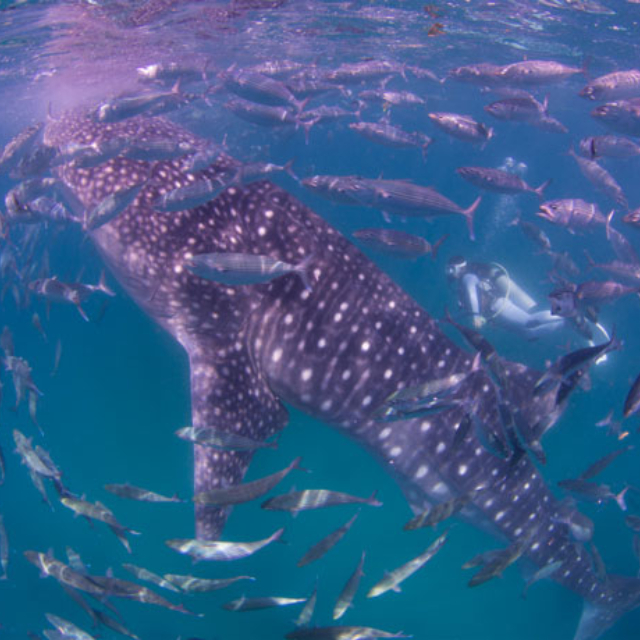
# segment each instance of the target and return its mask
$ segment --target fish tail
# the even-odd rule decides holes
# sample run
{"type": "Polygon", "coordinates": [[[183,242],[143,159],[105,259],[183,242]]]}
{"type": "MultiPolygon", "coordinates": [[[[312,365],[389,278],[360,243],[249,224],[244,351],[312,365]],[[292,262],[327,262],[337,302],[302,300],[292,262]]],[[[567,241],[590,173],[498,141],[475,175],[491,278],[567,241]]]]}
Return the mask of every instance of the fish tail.
{"type": "Polygon", "coordinates": [[[605,227],[607,240],[611,240],[611,234],[610,227],[615,211],[616,210],[612,209],[607,216],[606,219],[605,227]]]}
{"type": "Polygon", "coordinates": [[[284,171],[295,181],[298,183],[300,182],[300,178],[297,175],[293,170],[293,165],[294,161],[295,160],[291,159],[283,166],[284,171]]]}
{"type": "Polygon", "coordinates": [[[475,235],[473,225],[473,221],[475,212],[481,201],[482,197],[480,195],[472,204],[471,206],[461,212],[466,216],[469,230],[470,238],[471,240],[475,240],[475,235]]]}
{"type": "Polygon", "coordinates": [[[297,100],[293,102],[293,104],[298,114],[302,112],[309,102],[311,98],[309,97],[308,97],[300,101],[297,100]]]}
{"type": "Polygon", "coordinates": [[[314,257],[312,253],[303,259],[295,268],[296,273],[300,276],[304,286],[307,291],[312,291],[311,281],[309,277],[309,269],[314,257]]]}
{"type": "Polygon", "coordinates": [[[102,269],[97,287],[97,288],[108,296],[112,297],[116,296],[112,289],[110,289],[106,283],[105,276],[105,271],[102,269]]]}
{"type": "Polygon", "coordinates": [[[611,597],[605,599],[602,603],[598,602],[585,601],[582,614],[574,640],[596,640],[608,629],[615,624],[620,617],[640,606],[640,579],[614,575],[607,575],[607,582],[608,588],[611,597]]]}
{"type": "Polygon", "coordinates": [[[377,495],[378,491],[377,489],[372,492],[372,494],[366,499],[366,503],[372,506],[382,506],[382,502],[381,502],[377,499],[377,495]]]}
{"type": "Polygon", "coordinates": [[[623,511],[627,511],[627,506],[625,500],[625,496],[630,487],[626,486],[621,492],[614,496],[614,498],[619,507],[623,511]]]}
{"type": "Polygon", "coordinates": [[[431,256],[433,260],[435,260],[437,256],[438,251],[444,241],[448,238],[448,234],[444,234],[441,238],[436,241],[431,247],[431,256]]]}
{"type": "Polygon", "coordinates": [[[544,191],[549,185],[552,181],[552,179],[549,179],[544,182],[538,187],[534,189],[534,191],[537,195],[538,197],[542,199],[544,191]]]}

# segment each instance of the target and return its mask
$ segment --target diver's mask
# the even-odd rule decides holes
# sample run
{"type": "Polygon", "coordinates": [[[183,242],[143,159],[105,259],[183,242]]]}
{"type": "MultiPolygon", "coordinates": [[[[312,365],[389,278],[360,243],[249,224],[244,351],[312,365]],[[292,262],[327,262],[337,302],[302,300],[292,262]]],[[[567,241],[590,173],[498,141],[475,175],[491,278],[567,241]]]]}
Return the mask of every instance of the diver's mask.
{"type": "Polygon", "coordinates": [[[453,279],[459,279],[463,275],[465,271],[468,263],[464,260],[459,261],[451,262],[447,265],[446,273],[448,278],[453,279]]]}

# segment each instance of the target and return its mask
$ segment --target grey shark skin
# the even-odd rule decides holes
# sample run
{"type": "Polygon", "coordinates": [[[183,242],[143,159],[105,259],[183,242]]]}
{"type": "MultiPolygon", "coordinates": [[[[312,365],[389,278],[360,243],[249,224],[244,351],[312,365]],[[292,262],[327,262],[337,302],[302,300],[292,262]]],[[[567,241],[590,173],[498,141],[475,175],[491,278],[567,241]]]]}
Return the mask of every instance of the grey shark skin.
{"type": "MultiPolygon", "coordinates": [[[[375,422],[370,416],[395,390],[471,368],[473,358],[447,338],[429,315],[337,231],[286,192],[267,181],[227,188],[213,201],[193,209],[170,214],[155,212],[152,204],[162,194],[192,181],[179,159],[152,163],[117,157],[94,169],[60,167],[59,176],[87,208],[93,206],[113,191],[146,181],[137,199],[120,216],[90,234],[111,270],[137,303],[184,346],[190,361],[193,426],[213,426],[264,441],[287,424],[286,402],[340,428],[376,456],[399,483],[416,514],[432,504],[482,488],[460,515],[510,542],[529,535],[532,541],[525,555],[539,567],[561,560],[553,579],[583,596],[586,606],[575,640],[594,640],[624,613],[640,604],[640,580],[613,576],[601,583],[594,574],[588,552],[570,539],[568,528],[552,519],[560,507],[531,461],[525,455],[515,463],[491,456],[472,434],[453,447],[454,430],[464,416],[465,408],[457,408],[432,416],[389,423],[375,422]],[[264,284],[232,288],[195,277],[182,264],[190,255],[226,251],[266,254],[294,264],[311,254],[311,291],[306,290],[297,276],[291,274],[264,284]]],[[[146,139],[170,138],[200,148],[207,144],[163,118],[138,117],[106,126],[74,113],[48,123],[45,143],[98,142],[115,137],[146,139]]],[[[217,451],[195,445],[195,493],[241,482],[251,459],[251,452],[217,451]]],[[[517,364],[508,364],[509,390],[506,401],[519,409],[531,425],[551,411],[555,390],[532,398],[533,386],[540,374],[517,364]]],[[[484,370],[468,376],[457,392],[483,421],[498,421],[497,388],[484,370]]],[[[196,505],[197,537],[211,540],[220,536],[229,511],[208,505],[196,505]]],[[[214,166],[200,173],[213,180],[230,161],[222,157],[214,166]]]]}

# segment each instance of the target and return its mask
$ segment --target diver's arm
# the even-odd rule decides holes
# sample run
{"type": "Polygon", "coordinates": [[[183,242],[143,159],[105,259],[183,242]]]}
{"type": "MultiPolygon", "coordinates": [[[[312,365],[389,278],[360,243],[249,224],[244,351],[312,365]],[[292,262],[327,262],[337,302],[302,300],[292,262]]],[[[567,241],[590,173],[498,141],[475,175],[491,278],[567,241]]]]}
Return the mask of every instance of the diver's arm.
{"type": "Polygon", "coordinates": [[[480,313],[480,303],[478,291],[480,283],[479,279],[475,274],[467,273],[461,278],[461,295],[464,296],[464,302],[473,316],[478,316],[480,313]]]}

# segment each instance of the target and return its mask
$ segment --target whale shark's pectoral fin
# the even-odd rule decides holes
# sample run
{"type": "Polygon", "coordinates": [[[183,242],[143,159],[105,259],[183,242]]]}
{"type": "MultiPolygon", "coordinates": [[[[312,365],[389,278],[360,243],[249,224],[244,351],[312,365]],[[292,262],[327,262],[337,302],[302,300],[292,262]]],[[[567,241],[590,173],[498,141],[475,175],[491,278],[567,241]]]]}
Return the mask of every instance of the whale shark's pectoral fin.
{"type": "MultiPolygon", "coordinates": [[[[244,348],[237,350],[232,343],[228,349],[195,347],[190,350],[192,421],[195,427],[210,427],[239,434],[257,441],[263,441],[284,427],[288,420],[288,413],[271,391],[244,348]]],[[[194,444],[194,486],[195,494],[237,484],[242,481],[254,451],[224,450],[194,444]]],[[[195,512],[196,518],[196,535],[199,539],[212,540],[220,537],[230,510],[197,503],[195,512]]]]}

